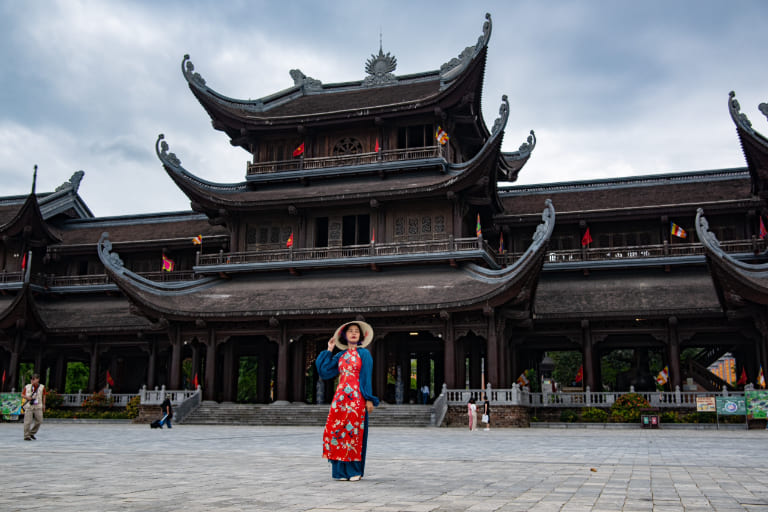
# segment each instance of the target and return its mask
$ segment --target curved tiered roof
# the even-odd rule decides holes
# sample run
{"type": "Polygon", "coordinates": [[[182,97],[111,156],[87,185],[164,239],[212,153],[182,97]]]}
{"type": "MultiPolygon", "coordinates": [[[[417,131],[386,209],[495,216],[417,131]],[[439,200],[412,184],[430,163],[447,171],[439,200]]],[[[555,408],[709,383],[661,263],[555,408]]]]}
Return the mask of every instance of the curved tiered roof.
{"type": "Polygon", "coordinates": [[[215,183],[199,178],[185,169],[176,155],[168,152],[169,147],[162,133],[156,143],[156,152],[166,171],[183,192],[189,197],[195,210],[203,212],[214,218],[222,214],[221,210],[250,210],[282,208],[286,205],[303,206],[318,206],[338,201],[396,200],[405,197],[414,198],[457,192],[481,184],[485,197],[495,196],[496,169],[502,156],[500,150],[509,111],[508,99],[504,95],[497,119],[489,136],[478,153],[466,162],[451,165],[442,158],[423,159],[406,162],[383,162],[351,167],[347,171],[336,168],[332,175],[318,175],[316,171],[297,172],[295,176],[282,176],[277,183],[261,182],[257,184],[247,181],[231,184],[215,183]],[[334,179],[354,175],[354,180],[334,179]],[[390,175],[398,175],[396,180],[383,179],[390,175]]]}
{"type": "MultiPolygon", "coordinates": [[[[754,129],[751,122],[746,115],[740,111],[740,105],[735,96],[735,92],[731,91],[729,95],[729,111],[736,127],[752,180],[752,192],[764,200],[768,200],[768,139],[754,129]]],[[[768,103],[759,104],[760,111],[768,117],[768,103]]]]}
{"type": "MultiPolygon", "coordinates": [[[[487,48],[492,26],[490,14],[486,14],[482,35],[478,39],[477,43],[464,49],[459,56],[443,64],[439,70],[395,77],[396,58],[380,49],[378,55],[372,55],[366,64],[367,77],[360,81],[326,84],[305,75],[299,70],[291,70],[294,86],[274,94],[254,100],[233,99],[213,90],[196,70],[187,54],[182,61],[182,72],[192,92],[211,117],[215,128],[226,132],[234,144],[247,148],[243,135],[249,132],[269,131],[297,125],[312,126],[324,124],[345,123],[351,119],[399,117],[403,112],[414,113],[431,111],[467,103],[466,90],[477,91],[469,101],[477,118],[481,118],[480,100],[487,48]]],[[[482,119],[476,121],[480,130],[485,130],[482,119]]]]}
{"type": "Polygon", "coordinates": [[[391,268],[384,272],[344,269],[336,271],[322,271],[300,276],[288,276],[284,274],[239,274],[230,278],[208,277],[185,283],[160,283],[147,280],[125,268],[118,255],[114,253],[107,232],[100,238],[98,254],[108,274],[124,293],[151,318],[184,321],[214,319],[222,321],[239,321],[256,318],[324,316],[359,314],[391,315],[406,312],[428,312],[453,311],[506,304],[528,307],[534,294],[547,244],[555,224],[555,210],[548,201],[529,249],[514,264],[502,270],[490,270],[471,264],[456,268],[449,266],[414,266],[391,268]]]}
{"type": "Polygon", "coordinates": [[[763,305],[768,305],[768,263],[749,263],[738,260],[723,250],[715,234],[710,231],[703,209],[698,208],[695,223],[697,234],[706,251],[708,264],[721,302],[725,309],[737,309],[746,305],[746,302],[763,305]]]}

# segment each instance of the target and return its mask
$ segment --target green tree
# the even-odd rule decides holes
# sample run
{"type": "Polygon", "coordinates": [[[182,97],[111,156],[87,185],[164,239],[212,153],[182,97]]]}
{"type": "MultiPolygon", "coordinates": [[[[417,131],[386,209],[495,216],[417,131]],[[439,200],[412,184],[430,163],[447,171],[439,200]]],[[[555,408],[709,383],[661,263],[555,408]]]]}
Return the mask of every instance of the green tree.
{"type": "Polygon", "coordinates": [[[555,352],[548,352],[548,354],[553,361],[555,365],[552,376],[554,380],[563,386],[571,386],[575,379],[579,369],[582,364],[582,354],[578,351],[559,351],[555,352]]]}
{"type": "Polygon", "coordinates": [[[67,370],[65,388],[64,392],[67,394],[71,394],[76,393],[80,390],[84,390],[88,388],[90,371],[88,366],[80,362],[69,362],[67,365],[67,370]]]}
{"type": "Polygon", "coordinates": [[[258,358],[253,356],[240,357],[239,366],[239,373],[238,382],[237,401],[241,403],[253,403],[257,401],[258,379],[258,358]]]}

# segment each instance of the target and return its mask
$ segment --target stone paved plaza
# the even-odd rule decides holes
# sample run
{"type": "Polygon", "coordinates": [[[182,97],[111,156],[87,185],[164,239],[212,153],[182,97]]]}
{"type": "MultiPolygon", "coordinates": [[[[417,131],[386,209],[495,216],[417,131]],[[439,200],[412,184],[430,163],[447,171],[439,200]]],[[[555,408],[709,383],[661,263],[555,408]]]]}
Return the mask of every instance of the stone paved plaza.
{"type": "Polygon", "coordinates": [[[151,430],[145,425],[102,423],[77,424],[48,422],[42,426],[37,441],[23,442],[21,424],[0,424],[0,473],[3,482],[0,503],[1,511],[36,510],[63,512],[140,510],[145,511],[418,511],[641,511],[768,510],[768,430],[706,430],[501,429],[471,433],[459,428],[372,428],[365,479],[359,482],[332,482],[328,464],[320,458],[321,428],[281,427],[175,426],[173,430],[151,430]]]}

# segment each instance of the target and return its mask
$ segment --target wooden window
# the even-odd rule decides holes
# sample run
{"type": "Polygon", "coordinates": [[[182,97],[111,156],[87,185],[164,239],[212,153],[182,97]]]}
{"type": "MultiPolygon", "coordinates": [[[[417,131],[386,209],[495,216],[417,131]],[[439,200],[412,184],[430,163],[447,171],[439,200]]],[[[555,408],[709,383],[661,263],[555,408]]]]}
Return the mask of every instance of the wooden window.
{"type": "Polygon", "coordinates": [[[370,242],[370,219],[368,214],[363,215],[354,215],[344,216],[342,220],[342,246],[366,244],[370,242]]]}

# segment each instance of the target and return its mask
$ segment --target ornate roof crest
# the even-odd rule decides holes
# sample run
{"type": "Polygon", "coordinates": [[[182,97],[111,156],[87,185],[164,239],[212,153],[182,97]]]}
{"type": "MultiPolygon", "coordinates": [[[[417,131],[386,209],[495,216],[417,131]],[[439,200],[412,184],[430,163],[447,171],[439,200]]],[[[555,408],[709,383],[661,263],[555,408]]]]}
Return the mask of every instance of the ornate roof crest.
{"type": "Polygon", "coordinates": [[[71,189],[75,192],[77,192],[79,188],[81,180],[84,176],[84,171],[80,170],[73,174],[69,180],[56,188],[55,191],[56,192],[67,189],[71,189]]]}
{"type": "Polygon", "coordinates": [[[445,75],[455,68],[464,66],[487,45],[490,37],[492,26],[491,14],[487,12],[485,16],[486,20],[483,25],[483,34],[478,39],[477,43],[473,46],[466,47],[458,56],[443,64],[440,68],[440,75],[443,76],[445,75]]]}
{"type": "Polygon", "coordinates": [[[380,47],[378,55],[372,54],[370,58],[366,61],[365,69],[368,75],[363,82],[363,86],[368,87],[387,85],[393,84],[397,82],[397,78],[392,73],[396,68],[398,60],[388,52],[385,56],[380,41],[380,47]]]}
{"type": "Polygon", "coordinates": [[[182,71],[189,81],[195,82],[197,84],[202,87],[206,85],[205,81],[199,73],[194,72],[194,66],[190,59],[189,55],[185,53],[182,63],[182,71]]]}
{"type": "Polygon", "coordinates": [[[322,83],[321,81],[305,75],[302,71],[298,69],[294,69],[289,71],[290,75],[294,81],[294,86],[299,86],[303,87],[307,90],[318,90],[322,89],[322,83]]]}
{"type": "Polygon", "coordinates": [[[768,103],[763,103],[759,104],[758,108],[766,117],[768,120],[768,103]]]}

